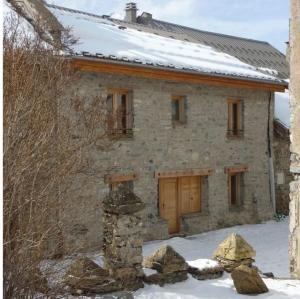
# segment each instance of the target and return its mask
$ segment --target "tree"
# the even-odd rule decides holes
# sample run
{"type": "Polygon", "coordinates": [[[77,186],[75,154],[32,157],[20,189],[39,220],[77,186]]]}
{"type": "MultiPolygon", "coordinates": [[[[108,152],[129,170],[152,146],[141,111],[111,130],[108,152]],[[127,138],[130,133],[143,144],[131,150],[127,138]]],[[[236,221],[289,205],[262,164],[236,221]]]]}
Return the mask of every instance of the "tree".
{"type": "MultiPolygon", "coordinates": [[[[108,147],[111,142],[106,133],[106,99],[95,97],[87,103],[84,98],[68,93],[69,87],[79,81],[81,76],[73,70],[70,61],[61,49],[57,50],[54,46],[42,40],[40,35],[25,25],[21,18],[12,13],[4,22],[3,43],[3,58],[4,62],[3,75],[4,87],[3,91],[4,99],[3,124],[4,130],[4,147],[3,151],[4,167],[4,205],[3,209],[4,223],[4,298],[31,298],[38,292],[43,292],[47,296],[51,296],[40,271],[40,263],[45,257],[60,254],[63,243],[61,234],[59,214],[60,203],[66,191],[64,184],[72,174],[85,171],[88,167],[81,153],[89,146],[96,146],[101,149],[108,147]]],[[[65,38],[64,43],[66,49],[75,41],[65,38]]]]}

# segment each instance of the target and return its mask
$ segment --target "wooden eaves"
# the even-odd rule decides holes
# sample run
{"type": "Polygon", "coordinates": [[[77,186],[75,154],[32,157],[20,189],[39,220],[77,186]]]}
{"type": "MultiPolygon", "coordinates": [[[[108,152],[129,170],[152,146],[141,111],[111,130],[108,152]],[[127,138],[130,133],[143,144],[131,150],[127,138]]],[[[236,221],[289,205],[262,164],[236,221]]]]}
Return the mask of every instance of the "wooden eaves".
{"type": "Polygon", "coordinates": [[[114,61],[96,58],[86,57],[73,57],[71,61],[73,66],[77,70],[89,72],[94,72],[126,75],[154,79],[165,80],[186,83],[194,83],[236,88],[261,90],[277,92],[284,92],[288,85],[284,82],[275,82],[263,80],[247,78],[239,78],[231,76],[213,75],[204,74],[196,72],[174,69],[169,69],[151,66],[145,66],[140,64],[128,63],[120,61],[114,61]]]}

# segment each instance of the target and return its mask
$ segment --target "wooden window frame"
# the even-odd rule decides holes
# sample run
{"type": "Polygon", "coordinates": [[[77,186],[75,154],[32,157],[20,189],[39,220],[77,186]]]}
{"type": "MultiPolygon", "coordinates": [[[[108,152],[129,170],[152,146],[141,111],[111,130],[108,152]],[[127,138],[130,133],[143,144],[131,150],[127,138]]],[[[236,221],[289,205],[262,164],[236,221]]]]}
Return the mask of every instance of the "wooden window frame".
{"type": "Polygon", "coordinates": [[[133,100],[132,93],[129,89],[115,88],[108,88],[107,91],[107,100],[111,94],[112,98],[111,109],[111,113],[112,114],[108,113],[108,132],[111,137],[114,136],[120,137],[121,136],[133,136],[133,100]],[[125,114],[121,113],[120,117],[118,109],[123,105],[118,102],[119,98],[117,97],[121,97],[124,95],[126,96],[125,103],[125,114]],[[125,120],[125,126],[123,123],[125,120]],[[121,117],[121,122],[120,120],[121,117]]]}
{"type": "Polygon", "coordinates": [[[134,181],[138,179],[138,177],[136,173],[129,173],[125,174],[113,174],[105,176],[105,180],[104,178],[105,183],[108,183],[110,187],[110,191],[114,191],[118,184],[125,182],[130,182],[134,183],[134,181]]]}
{"type": "MultiPolygon", "coordinates": [[[[186,96],[172,95],[171,99],[171,103],[173,106],[173,101],[178,101],[179,105],[178,110],[179,108],[178,115],[178,119],[173,119],[173,110],[172,113],[172,123],[175,124],[186,124],[187,122],[186,109],[185,105],[186,101],[186,96]]],[[[173,107],[170,108],[173,109],[173,107]]]]}
{"type": "Polygon", "coordinates": [[[243,108],[244,110],[243,104],[243,100],[241,99],[234,99],[231,98],[227,99],[227,137],[232,138],[239,138],[243,137],[244,133],[243,122],[243,108]],[[234,115],[233,108],[235,104],[237,108],[236,115],[236,119],[234,122],[234,115]]]}
{"type": "Polygon", "coordinates": [[[248,166],[246,165],[237,165],[239,166],[226,167],[225,169],[225,173],[227,173],[228,179],[227,178],[228,196],[228,201],[230,209],[234,208],[238,208],[242,206],[243,204],[243,200],[242,195],[243,197],[244,177],[244,173],[248,170],[248,166]],[[236,193],[237,193],[235,202],[233,205],[232,200],[232,177],[236,177],[239,181],[235,188],[237,188],[236,193]]]}

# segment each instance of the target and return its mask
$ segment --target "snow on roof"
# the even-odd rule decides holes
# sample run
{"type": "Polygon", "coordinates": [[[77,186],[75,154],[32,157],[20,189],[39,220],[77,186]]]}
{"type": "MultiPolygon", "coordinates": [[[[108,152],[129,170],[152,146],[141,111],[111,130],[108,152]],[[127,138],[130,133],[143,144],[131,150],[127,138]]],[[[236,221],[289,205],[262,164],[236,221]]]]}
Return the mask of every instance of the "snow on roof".
{"type": "Polygon", "coordinates": [[[288,129],[290,128],[290,115],[289,96],[289,92],[287,89],[284,93],[276,92],[275,95],[275,119],[277,120],[288,129]]]}
{"type": "Polygon", "coordinates": [[[163,67],[173,68],[217,75],[235,76],[258,80],[264,80],[282,82],[270,74],[264,74],[254,67],[247,64],[230,55],[215,50],[211,47],[196,43],[168,38],[118,25],[106,18],[72,10],[60,8],[53,5],[48,5],[48,9],[53,13],[61,24],[66,28],[70,28],[74,37],[79,39],[78,43],[74,45],[72,50],[77,54],[81,55],[85,52],[98,57],[109,59],[119,60],[163,67]]]}

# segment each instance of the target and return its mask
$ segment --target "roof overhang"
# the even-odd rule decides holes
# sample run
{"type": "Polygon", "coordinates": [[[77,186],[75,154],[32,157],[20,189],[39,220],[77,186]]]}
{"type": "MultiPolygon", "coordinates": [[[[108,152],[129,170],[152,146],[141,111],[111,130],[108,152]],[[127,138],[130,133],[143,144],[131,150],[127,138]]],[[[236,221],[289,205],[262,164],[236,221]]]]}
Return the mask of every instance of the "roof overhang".
{"type": "Polygon", "coordinates": [[[230,75],[210,74],[186,70],[170,69],[161,67],[151,66],[146,66],[141,64],[109,60],[90,57],[82,57],[84,56],[77,57],[72,56],[71,61],[76,70],[87,72],[95,72],[104,73],[125,75],[146,78],[179,82],[186,83],[205,84],[210,85],[246,89],[250,89],[280,92],[284,92],[288,85],[286,82],[280,81],[260,80],[256,79],[231,76],[230,75]]]}

